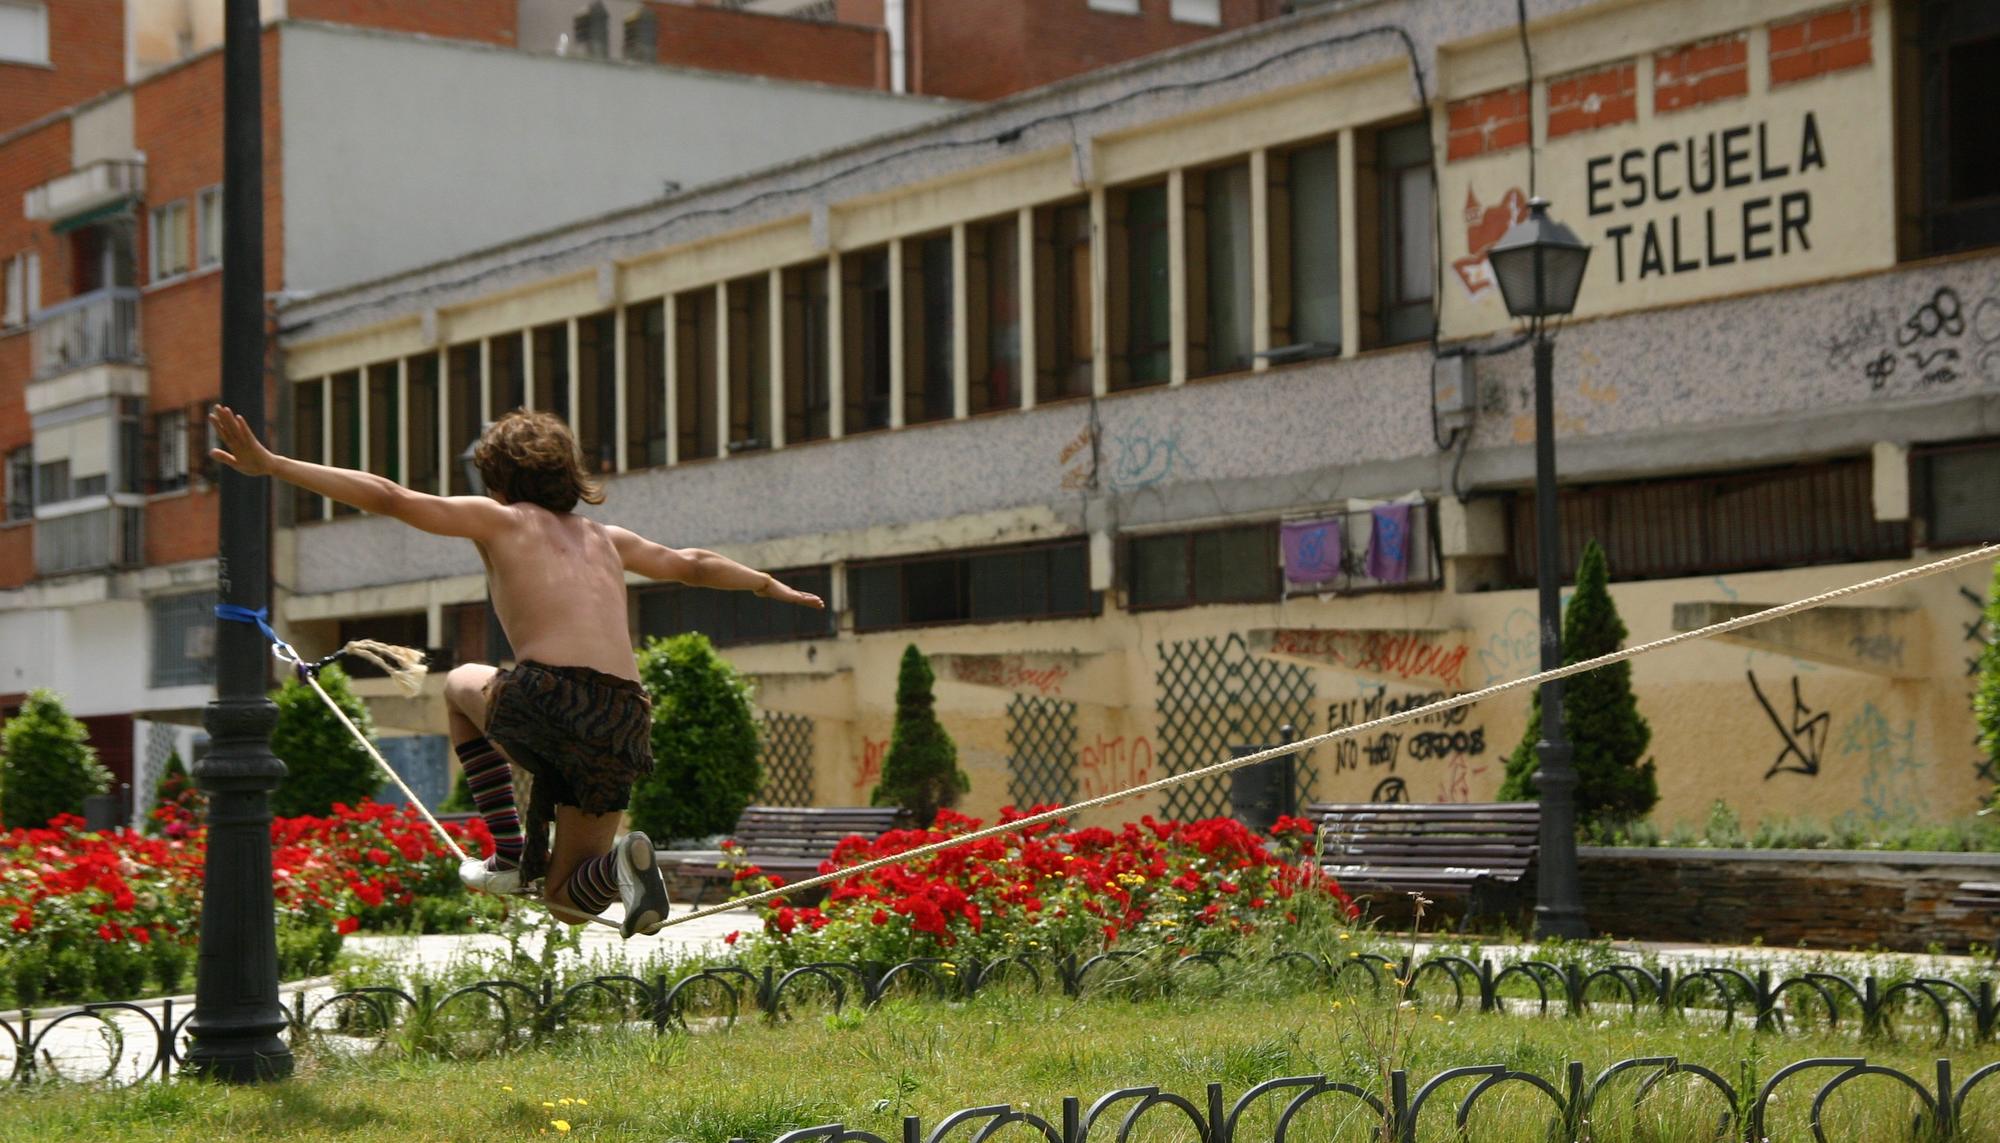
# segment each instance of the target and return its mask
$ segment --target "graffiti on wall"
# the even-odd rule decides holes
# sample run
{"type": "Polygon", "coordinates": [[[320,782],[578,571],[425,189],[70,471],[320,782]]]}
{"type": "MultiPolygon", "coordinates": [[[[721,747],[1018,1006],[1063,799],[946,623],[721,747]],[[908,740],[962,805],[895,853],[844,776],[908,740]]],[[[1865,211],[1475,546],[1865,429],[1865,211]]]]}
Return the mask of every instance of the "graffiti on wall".
{"type": "Polygon", "coordinates": [[[1967,298],[1952,286],[1941,286],[1905,310],[1865,308],[1846,312],[1823,340],[1829,368],[1855,370],[1873,394],[1918,392],[1955,384],[1970,375],[1988,381],[2000,381],[2000,295],[1967,298]]]}
{"type": "Polygon", "coordinates": [[[1128,425],[1099,437],[1095,423],[1087,424],[1059,451],[1058,464],[1062,471],[1060,486],[1063,491],[1087,491],[1103,485],[1113,492],[1128,492],[1151,488],[1168,480],[1196,476],[1197,465],[1184,449],[1178,428],[1157,428],[1145,417],[1134,417],[1128,425]]]}
{"type": "Polygon", "coordinates": [[[1019,654],[957,655],[950,659],[949,674],[953,680],[969,684],[1030,692],[1043,697],[1060,695],[1063,683],[1071,673],[1068,667],[1058,662],[1036,667],[1019,654]]]}
{"type": "MultiPolygon", "coordinates": [[[[1486,772],[1487,766],[1474,762],[1488,753],[1486,726],[1472,724],[1473,707],[1460,707],[1425,715],[1371,734],[1335,740],[1334,773],[1386,770],[1388,775],[1378,781],[1370,801],[1408,800],[1408,775],[1397,773],[1402,762],[1440,764],[1424,776],[1437,779],[1433,801],[1470,801],[1471,779],[1486,772]]],[[[1442,691],[1389,695],[1384,687],[1375,686],[1354,699],[1330,703],[1327,709],[1328,728],[1341,729],[1422,707],[1451,696],[1442,691]]]]}
{"type": "Polygon", "coordinates": [[[1820,772],[1824,750],[1829,734],[1831,713],[1825,710],[1815,711],[1802,700],[1799,676],[1793,675],[1791,686],[1791,707],[1789,716],[1781,716],[1762,688],[1754,671],[1745,671],[1751,690],[1780,740],[1780,748],[1764,777],[1767,781],[1779,773],[1794,773],[1815,778],[1820,772]]]}
{"type": "Polygon", "coordinates": [[[1280,628],[1271,632],[1271,653],[1312,659],[1359,673],[1387,676],[1403,680],[1430,679],[1458,688],[1472,648],[1459,640],[1424,631],[1398,631],[1280,628]]]}
{"type": "Polygon", "coordinates": [[[853,788],[858,803],[865,804],[881,778],[883,766],[889,747],[889,739],[876,740],[863,736],[861,759],[854,779],[853,788]]]}
{"type": "Polygon", "coordinates": [[[1078,770],[1081,792],[1084,798],[1103,796],[1150,780],[1154,777],[1154,747],[1144,735],[1106,737],[1100,734],[1083,746],[1078,755],[1078,770]]]}
{"type": "Polygon", "coordinates": [[[1526,608],[1515,608],[1510,612],[1497,631],[1490,636],[1477,652],[1477,665],[1485,673],[1481,685],[1488,686],[1527,674],[1539,664],[1539,629],[1536,616],[1526,608]]]}
{"type": "Polygon", "coordinates": [[[1874,822],[1912,820],[1920,814],[1923,803],[1918,776],[1925,764],[1915,757],[1916,726],[1914,719],[1906,720],[1900,728],[1894,725],[1873,702],[1867,702],[1859,713],[1844,722],[1835,741],[1839,753],[1866,767],[1862,777],[1862,806],[1874,822]]]}

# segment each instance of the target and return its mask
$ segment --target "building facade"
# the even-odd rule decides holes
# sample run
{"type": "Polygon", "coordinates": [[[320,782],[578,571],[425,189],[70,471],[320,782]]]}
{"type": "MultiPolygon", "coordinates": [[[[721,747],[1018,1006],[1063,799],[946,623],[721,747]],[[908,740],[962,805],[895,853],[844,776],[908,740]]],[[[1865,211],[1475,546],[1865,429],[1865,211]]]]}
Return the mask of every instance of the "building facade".
{"type": "MultiPolygon", "coordinates": [[[[120,781],[149,797],[149,775],[171,749],[189,753],[210,687],[217,520],[203,412],[219,391],[222,60],[214,45],[0,136],[0,259],[5,271],[5,312],[0,324],[0,441],[7,509],[0,525],[0,715],[32,687],[53,687],[92,728],[92,741],[120,781]]],[[[418,6],[349,4],[339,24],[288,20],[268,26],[263,40],[267,288],[274,302],[377,277],[760,166],[942,114],[951,104],[752,77],[556,57],[444,34],[454,12],[475,28],[503,7],[454,3],[418,6]],[[373,9],[393,10],[398,27],[421,7],[420,35],[356,26],[373,9]]],[[[336,10],[331,3],[292,0],[293,12],[336,10]]],[[[53,5],[50,28],[63,32],[65,5],[53,5]]],[[[60,76],[67,49],[49,53],[60,76]]]]}

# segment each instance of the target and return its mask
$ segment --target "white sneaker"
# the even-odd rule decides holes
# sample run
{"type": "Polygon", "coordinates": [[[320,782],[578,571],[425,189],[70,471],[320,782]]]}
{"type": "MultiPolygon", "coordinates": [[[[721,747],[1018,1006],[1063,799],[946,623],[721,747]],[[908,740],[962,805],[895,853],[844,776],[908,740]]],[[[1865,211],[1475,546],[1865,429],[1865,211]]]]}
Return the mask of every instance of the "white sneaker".
{"type": "Polygon", "coordinates": [[[617,843],[616,873],[624,914],[622,933],[626,939],[638,932],[650,936],[661,928],[668,915],[670,906],[663,878],[657,866],[654,849],[647,834],[634,830],[617,843]]]}
{"type": "Polygon", "coordinates": [[[459,876],[469,889],[496,895],[518,895],[522,890],[521,875],[518,868],[497,869],[490,866],[487,860],[468,856],[459,866],[459,876]]]}

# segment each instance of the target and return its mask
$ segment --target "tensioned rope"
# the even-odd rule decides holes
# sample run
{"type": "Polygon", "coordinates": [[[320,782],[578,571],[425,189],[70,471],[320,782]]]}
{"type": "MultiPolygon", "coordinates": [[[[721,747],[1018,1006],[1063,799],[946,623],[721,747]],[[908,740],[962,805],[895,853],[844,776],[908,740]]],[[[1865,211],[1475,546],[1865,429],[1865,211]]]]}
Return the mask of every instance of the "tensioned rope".
{"type": "MultiPolygon", "coordinates": [[[[749,907],[802,890],[814,888],[979,841],[1063,819],[1078,812],[1188,781],[1214,776],[1339,739],[1363,735],[1385,727],[1469,705],[1509,692],[1580,674],[1680,644],[1721,635],[1821,607],[1841,599],[1910,582],[2000,556],[2000,543],[1953,556],[1603,655],[1404,710],[1369,721],[1132,786],[906,850],[669,918],[662,929],[749,907]]],[[[407,787],[312,677],[317,668],[300,660],[294,650],[273,635],[274,653],[294,665],[408,796],[407,787]]],[[[465,854],[412,794],[411,800],[457,853],[465,854]]]]}

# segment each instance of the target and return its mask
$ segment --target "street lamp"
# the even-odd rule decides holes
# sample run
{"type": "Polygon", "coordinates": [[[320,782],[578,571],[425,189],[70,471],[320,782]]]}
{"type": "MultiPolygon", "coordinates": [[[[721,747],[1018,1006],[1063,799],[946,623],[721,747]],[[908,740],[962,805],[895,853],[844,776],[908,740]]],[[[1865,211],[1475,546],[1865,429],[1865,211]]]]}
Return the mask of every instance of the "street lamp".
{"type": "MultiPolygon", "coordinates": [[[[1486,254],[1510,315],[1527,320],[1533,339],[1535,434],[1537,580],[1542,671],[1562,666],[1559,549],[1552,387],[1553,349],[1547,322],[1573,311],[1591,249],[1566,226],[1548,217],[1546,200],[1536,196],[1529,204],[1529,216],[1509,229],[1486,254]]],[[[1563,726],[1563,681],[1553,680],[1540,685],[1542,736],[1536,747],[1539,765],[1535,780],[1542,806],[1535,936],[1581,938],[1589,935],[1580,896],[1575,837],[1576,824],[1573,752],[1563,726]]]]}

